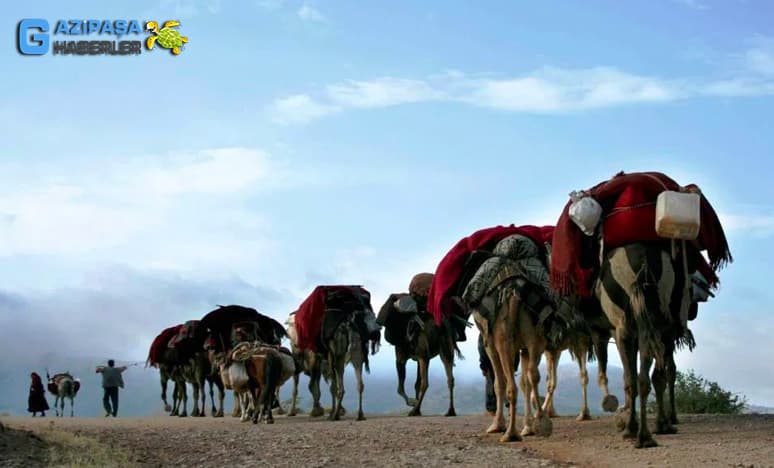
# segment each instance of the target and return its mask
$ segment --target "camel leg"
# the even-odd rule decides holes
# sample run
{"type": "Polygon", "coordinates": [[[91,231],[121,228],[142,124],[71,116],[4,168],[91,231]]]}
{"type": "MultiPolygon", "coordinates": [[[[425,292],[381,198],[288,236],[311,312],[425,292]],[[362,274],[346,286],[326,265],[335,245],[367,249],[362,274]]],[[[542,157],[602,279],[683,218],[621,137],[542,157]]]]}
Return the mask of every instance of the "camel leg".
{"type": "Polygon", "coordinates": [[[72,397],[70,398],[71,408],[71,417],[74,417],[74,398],[72,397]]]}
{"type": "MultiPolygon", "coordinates": [[[[444,367],[447,380],[447,385],[449,392],[449,406],[445,416],[449,417],[456,416],[456,413],[454,405],[454,390],[455,382],[453,373],[454,359],[453,350],[449,353],[440,353],[440,357],[444,367]]],[[[427,380],[427,372],[425,378],[427,380]]]]}
{"type": "MultiPolygon", "coordinates": [[[[313,407],[310,413],[310,417],[318,417],[323,415],[324,411],[320,403],[321,394],[320,385],[321,371],[319,361],[317,361],[312,367],[308,387],[313,399],[313,407]]],[[[332,381],[330,385],[335,385],[332,381]]]]}
{"type": "Polygon", "coordinates": [[[537,408],[533,399],[533,391],[529,376],[529,356],[527,350],[520,350],[520,356],[521,370],[520,383],[524,402],[524,424],[521,432],[521,436],[526,436],[535,435],[535,431],[533,426],[534,422],[533,412],[533,408],[537,408]]]}
{"type": "Polygon", "coordinates": [[[652,376],[652,383],[655,391],[657,411],[657,415],[656,434],[673,434],[678,431],[671,425],[669,419],[666,415],[664,401],[664,394],[667,384],[666,370],[655,366],[652,376]]]}
{"type": "Polygon", "coordinates": [[[165,411],[170,411],[170,407],[167,400],[167,395],[168,377],[164,371],[160,371],[161,377],[160,376],[161,394],[161,398],[164,405],[165,411]]]}
{"type": "Polygon", "coordinates": [[[581,411],[577,418],[577,421],[585,421],[591,419],[588,404],[588,385],[589,381],[587,367],[587,351],[585,347],[582,348],[578,354],[579,377],[582,389],[582,406],[581,411]]]}
{"type": "Polygon", "coordinates": [[[288,417],[293,417],[297,415],[297,398],[298,392],[299,374],[297,371],[293,376],[293,381],[291,399],[291,407],[288,414],[288,417]]]}
{"type": "Polygon", "coordinates": [[[506,310],[502,310],[496,321],[494,337],[502,373],[505,379],[506,393],[509,404],[509,418],[505,433],[500,439],[501,442],[519,441],[521,438],[516,429],[517,405],[517,389],[514,377],[514,363],[519,349],[514,341],[515,318],[519,307],[518,299],[512,298],[506,310]]]}
{"type": "Polygon", "coordinates": [[[496,399],[496,410],[492,423],[486,431],[488,433],[497,433],[504,432],[506,427],[503,412],[506,389],[506,376],[503,370],[495,347],[493,341],[493,337],[490,335],[485,337],[485,350],[492,366],[494,377],[494,387],[496,399]]]}
{"type": "Polygon", "coordinates": [[[670,408],[669,422],[673,425],[679,424],[677,417],[675,398],[676,365],[674,359],[674,350],[668,354],[666,364],[666,376],[668,387],[668,392],[670,408]]]}
{"type": "Polygon", "coordinates": [[[412,400],[406,395],[405,390],[406,366],[407,361],[401,352],[395,347],[395,359],[398,381],[398,385],[397,392],[405,401],[407,406],[416,406],[416,399],[412,400]]]}
{"type": "Polygon", "coordinates": [[[631,338],[622,336],[623,334],[616,330],[616,345],[618,349],[624,369],[624,388],[626,395],[624,407],[620,410],[617,423],[619,430],[623,430],[623,437],[626,439],[636,438],[638,431],[638,423],[636,417],[636,410],[634,406],[637,395],[637,348],[631,338]]]}
{"type": "Polygon", "coordinates": [[[279,415],[283,415],[287,413],[285,409],[283,408],[282,403],[280,397],[280,389],[279,385],[276,389],[275,393],[274,398],[277,403],[277,412],[279,415]]]}
{"type": "Polygon", "coordinates": [[[417,367],[419,374],[417,378],[417,382],[420,382],[419,391],[417,395],[417,400],[416,404],[408,414],[410,416],[421,416],[421,406],[428,387],[428,376],[429,360],[425,357],[420,357],[417,361],[417,367]]]}
{"type": "Polygon", "coordinates": [[[187,403],[188,399],[187,392],[187,386],[183,381],[179,387],[181,404],[182,406],[182,410],[180,410],[178,416],[181,417],[187,417],[187,403]]]}
{"type": "Polygon", "coordinates": [[[637,441],[635,445],[638,448],[644,448],[657,446],[656,442],[653,438],[647,425],[647,399],[650,391],[651,383],[649,374],[653,359],[643,354],[645,347],[642,342],[640,345],[640,366],[638,378],[638,382],[640,410],[639,430],[637,436],[637,441]]]}
{"type": "Polygon", "coordinates": [[[615,395],[610,394],[607,375],[608,351],[608,345],[610,337],[607,333],[603,336],[596,334],[592,336],[595,353],[597,357],[598,371],[597,381],[603,396],[602,405],[602,409],[607,412],[613,413],[618,409],[619,401],[615,395]]]}
{"type": "Polygon", "coordinates": [[[216,381],[216,384],[218,388],[218,408],[215,414],[216,417],[224,417],[224,406],[225,390],[224,385],[219,377],[216,381]]]}
{"type": "Polygon", "coordinates": [[[340,420],[342,415],[341,409],[342,405],[342,401],[345,393],[343,378],[345,367],[344,357],[342,356],[338,358],[333,371],[333,378],[331,387],[331,391],[334,402],[329,419],[336,421],[340,420]],[[335,382],[335,393],[334,391],[334,387],[333,382],[335,382]]]}
{"type": "Polygon", "coordinates": [[[546,350],[544,354],[546,361],[547,378],[546,393],[545,399],[543,403],[543,411],[553,418],[558,416],[554,407],[554,393],[556,388],[557,380],[558,363],[561,355],[561,350],[551,351],[546,350]]]}
{"type": "Polygon", "coordinates": [[[361,362],[353,366],[354,367],[358,390],[358,413],[357,420],[361,421],[366,419],[364,415],[362,402],[363,400],[364,383],[363,378],[363,363],[361,362]]]}
{"type": "Polygon", "coordinates": [[[234,404],[232,412],[232,417],[241,417],[243,413],[242,405],[241,403],[242,399],[242,395],[234,389],[233,393],[234,395],[234,404]]]}

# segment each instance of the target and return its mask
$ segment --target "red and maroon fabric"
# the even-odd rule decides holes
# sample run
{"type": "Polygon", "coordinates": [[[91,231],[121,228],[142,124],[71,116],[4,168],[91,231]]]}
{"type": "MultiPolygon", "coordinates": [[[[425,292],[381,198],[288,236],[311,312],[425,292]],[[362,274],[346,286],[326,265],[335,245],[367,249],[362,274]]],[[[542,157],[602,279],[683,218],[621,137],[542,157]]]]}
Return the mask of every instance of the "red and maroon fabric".
{"type": "Polygon", "coordinates": [[[528,225],[520,226],[508,225],[510,226],[498,226],[477,231],[471,235],[462,239],[446,254],[437,267],[428,296],[428,311],[433,314],[436,323],[440,325],[443,316],[449,315],[451,308],[449,302],[455,289],[456,284],[463,271],[466,262],[470,254],[476,250],[491,250],[497,242],[510,235],[519,234],[530,238],[539,245],[552,240],[554,226],[545,226],[541,227],[528,225]]]}
{"type": "Polygon", "coordinates": [[[295,317],[295,325],[298,337],[298,345],[300,349],[316,351],[317,345],[317,340],[320,335],[326,310],[326,296],[327,292],[338,291],[350,291],[354,294],[368,293],[364,289],[358,286],[317,286],[302,304],[300,305],[295,317]]]}
{"type": "MultiPolygon", "coordinates": [[[[659,194],[666,190],[676,191],[681,189],[679,184],[664,174],[656,172],[626,174],[620,173],[608,181],[599,184],[588,191],[602,206],[604,221],[603,233],[606,249],[637,242],[664,241],[655,232],[655,203],[659,194]]],[[[568,215],[571,201],[566,204],[557,224],[552,243],[551,278],[553,287],[565,294],[577,293],[589,295],[590,291],[587,282],[596,266],[594,255],[588,255],[599,247],[595,239],[584,236],[568,215]]],[[[732,259],[724,232],[716,213],[703,194],[701,200],[701,228],[696,244],[698,249],[707,251],[712,275],[704,275],[713,286],[717,285],[716,271],[732,259]]],[[[696,189],[696,185],[688,185],[687,189],[696,189]]]]}
{"type": "Polygon", "coordinates": [[[160,363],[164,352],[168,345],[171,339],[177,335],[182,325],[177,325],[165,329],[155,338],[151,345],[147,361],[148,364],[153,365],[160,363]]]}

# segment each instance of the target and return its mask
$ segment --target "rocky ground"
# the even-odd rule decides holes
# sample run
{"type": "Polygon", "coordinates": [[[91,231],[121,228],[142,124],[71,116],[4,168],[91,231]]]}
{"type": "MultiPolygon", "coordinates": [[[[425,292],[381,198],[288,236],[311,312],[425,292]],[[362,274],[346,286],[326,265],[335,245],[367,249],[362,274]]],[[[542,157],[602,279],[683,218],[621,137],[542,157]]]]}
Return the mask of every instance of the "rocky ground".
{"type": "Polygon", "coordinates": [[[329,466],[445,466],[455,464],[471,466],[516,466],[537,467],[560,466],[774,466],[774,416],[683,416],[679,435],[657,436],[660,447],[637,451],[614,431],[611,417],[580,423],[569,417],[554,420],[554,434],[546,439],[531,437],[524,442],[505,444],[498,442],[498,436],[483,434],[490,418],[483,416],[409,418],[405,417],[372,416],[365,422],[356,422],[350,418],[335,423],[301,416],[295,418],[277,417],[275,425],[241,423],[231,418],[217,419],[157,417],[151,418],[66,418],[62,419],[2,418],[7,428],[0,436],[0,466],[39,466],[50,464],[88,465],[123,464],[145,466],[298,466],[316,467],[329,466]],[[63,453],[75,445],[78,459],[74,461],[63,453]]]}

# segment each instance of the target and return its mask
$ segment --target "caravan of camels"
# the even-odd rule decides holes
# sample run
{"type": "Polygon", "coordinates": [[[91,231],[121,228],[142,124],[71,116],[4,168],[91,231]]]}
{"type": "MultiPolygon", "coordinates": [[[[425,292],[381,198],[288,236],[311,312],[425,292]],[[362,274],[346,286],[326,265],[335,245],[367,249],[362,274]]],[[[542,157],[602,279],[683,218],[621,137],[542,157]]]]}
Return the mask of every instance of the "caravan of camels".
{"type": "Polygon", "coordinates": [[[320,400],[320,377],[329,383],[332,403],[328,418],[335,421],[343,417],[344,371],[348,363],[354,368],[359,398],[357,420],[363,419],[363,370],[369,370],[369,355],[377,352],[382,334],[394,348],[399,394],[410,408],[409,416],[418,416],[427,390],[429,360],[439,355],[446,372],[449,395],[448,416],[455,416],[453,364],[471,317],[477,328],[495,379],[496,411],[486,433],[499,434],[504,443],[532,435],[550,436],[558,358],[566,349],[579,365],[583,393],[579,421],[589,419],[586,360],[596,357],[604,410],[617,413],[618,429],[639,448],[657,445],[646,421],[646,401],[653,385],[657,409],[655,428],[657,434],[675,433],[677,421],[673,396],[676,373],[674,355],[676,347],[695,345],[687,323],[697,317],[698,303],[707,301],[719,283],[717,271],[732,260],[724,231],[712,206],[696,185],[684,186],[658,172],[620,174],[589,189],[572,193],[555,226],[508,225],[482,229],[457,242],[442,259],[434,273],[420,273],[410,280],[408,291],[393,293],[375,315],[367,289],[357,285],[323,285],[316,287],[286,320],[285,326],[251,308],[236,305],[220,306],[203,317],[164,329],[151,344],[147,363],[159,369],[164,406],[172,415],[187,416],[187,384],[193,385],[193,416],[204,416],[206,404],[205,386],[209,382],[212,416],[223,416],[224,390],[235,392],[234,416],[271,423],[280,385],[292,378],[293,390],[288,416],[295,416],[300,372],[308,375],[313,404],[310,417],[324,416],[320,400]],[[607,390],[607,345],[613,337],[624,367],[624,405],[607,390]],[[404,392],[407,360],[418,362],[414,399],[404,392]],[[544,355],[547,363],[547,394],[540,397],[538,364],[544,355]],[[522,393],[523,423],[517,428],[517,390],[522,393]],[[172,404],[167,403],[167,382],[173,382],[172,404]],[[288,337],[290,349],[280,344],[288,337]],[[521,365],[518,386],[515,376],[521,365]],[[214,388],[220,397],[215,405],[214,388]]]}

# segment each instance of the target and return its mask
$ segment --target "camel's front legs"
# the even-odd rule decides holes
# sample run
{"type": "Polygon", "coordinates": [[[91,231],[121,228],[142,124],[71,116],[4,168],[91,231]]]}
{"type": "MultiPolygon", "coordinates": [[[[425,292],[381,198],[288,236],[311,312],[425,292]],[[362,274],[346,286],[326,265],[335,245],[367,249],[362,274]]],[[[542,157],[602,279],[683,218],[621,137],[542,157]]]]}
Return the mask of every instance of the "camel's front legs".
{"type": "Polygon", "coordinates": [[[417,395],[416,404],[408,414],[410,416],[421,416],[421,405],[428,387],[428,376],[429,360],[425,357],[421,357],[417,359],[417,364],[418,374],[417,381],[419,384],[419,389],[417,395]]]}

